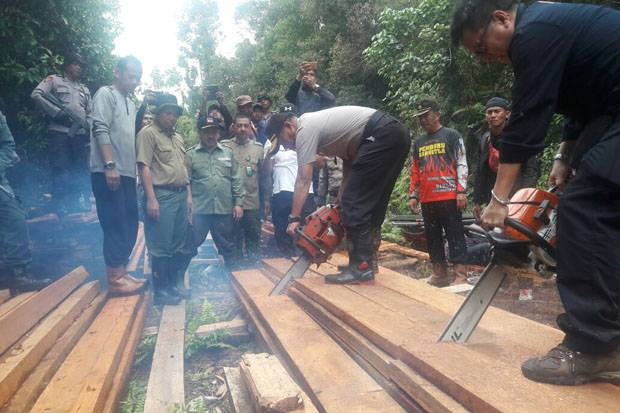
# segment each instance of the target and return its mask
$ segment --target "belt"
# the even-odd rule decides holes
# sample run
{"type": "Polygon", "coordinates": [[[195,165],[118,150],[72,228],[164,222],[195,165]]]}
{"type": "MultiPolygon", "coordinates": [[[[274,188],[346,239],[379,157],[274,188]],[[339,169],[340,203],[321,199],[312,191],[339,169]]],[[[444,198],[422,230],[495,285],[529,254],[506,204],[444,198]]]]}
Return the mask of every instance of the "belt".
{"type": "Polygon", "coordinates": [[[372,135],[373,131],[377,128],[393,122],[398,122],[398,120],[388,114],[381,111],[377,111],[372,114],[367,123],[363,131],[362,140],[372,135]]]}
{"type": "Polygon", "coordinates": [[[154,189],[165,190],[175,192],[184,192],[187,188],[187,186],[167,185],[153,185],[154,189]]]}

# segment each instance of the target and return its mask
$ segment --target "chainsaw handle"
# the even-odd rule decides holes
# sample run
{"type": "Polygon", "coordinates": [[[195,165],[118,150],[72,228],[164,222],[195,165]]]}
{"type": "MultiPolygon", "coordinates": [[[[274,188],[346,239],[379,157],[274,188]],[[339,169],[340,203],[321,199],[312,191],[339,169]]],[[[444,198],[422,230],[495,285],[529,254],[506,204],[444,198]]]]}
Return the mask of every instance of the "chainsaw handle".
{"type": "Polygon", "coordinates": [[[540,235],[518,221],[510,218],[506,218],[505,225],[510,227],[516,230],[524,235],[533,242],[533,243],[541,248],[548,254],[555,259],[555,251],[554,247],[550,244],[542,237],[540,235]]]}

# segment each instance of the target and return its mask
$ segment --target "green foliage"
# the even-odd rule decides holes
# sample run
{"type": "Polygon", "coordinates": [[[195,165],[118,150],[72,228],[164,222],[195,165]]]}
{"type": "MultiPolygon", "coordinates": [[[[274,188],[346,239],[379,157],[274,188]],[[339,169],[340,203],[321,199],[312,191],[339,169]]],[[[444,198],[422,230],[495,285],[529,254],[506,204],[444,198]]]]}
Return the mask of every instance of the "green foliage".
{"type": "Polygon", "coordinates": [[[185,349],[185,356],[188,360],[197,353],[206,349],[217,348],[228,348],[232,347],[222,342],[228,334],[227,331],[219,330],[205,337],[197,337],[195,334],[199,326],[206,324],[210,324],[220,321],[215,314],[211,305],[205,297],[202,305],[201,312],[198,316],[191,316],[187,322],[185,349]]]}
{"type": "Polygon", "coordinates": [[[146,396],[146,383],[141,382],[137,380],[132,379],[129,384],[126,398],[121,402],[120,407],[120,413],[140,413],[144,412],[144,407],[146,396]]]}

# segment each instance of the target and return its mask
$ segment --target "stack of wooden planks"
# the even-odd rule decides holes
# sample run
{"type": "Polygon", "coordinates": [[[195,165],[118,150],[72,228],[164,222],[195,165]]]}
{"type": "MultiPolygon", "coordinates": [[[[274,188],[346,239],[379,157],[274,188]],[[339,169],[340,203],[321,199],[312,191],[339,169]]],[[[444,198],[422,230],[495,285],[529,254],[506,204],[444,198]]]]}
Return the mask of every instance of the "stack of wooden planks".
{"type": "Polygon", "coordinates": [[[263,259],[264,269],[233,273],[233,284],[252,321],[268,346],[280,359],[320,411],[334,412],[347,411],[370,412],[378,411],[481,412],[581,412],[585,411],[616,412],[619,406],[620,388],[612,385],[594,384],[577,387],[552,386],[532,382],[524,378],[520,371],[521,362],[530,356],[542,354],[562,340],[560,331],[496,308],[490,308],[468,344],[438,343],[437,338],[464,298],[436,288],[396,272],[381,267],[374,286],[337,286],[324,284],[323,276],[336,272],[335,266],[346,262],[346,257],[335,255],[329,262],[309,272],[289,288],[287,296],[268,297],[273,283],[283,275],[293,262],[286,259],[263,259]]]}
{"type": "Polygon", "coordinates": [[[98,412],[111,412],[115,411],[133,360],[133,356],[142,328],[150,296],[137,296],[107,299],[105,292],[100,289],[99,281],[85,282],[89,275],[83,267],[79,267],[40,291],[21,294],[11,298],[0,305],[0,412],[67,412],[71,411],[98,412]]]}

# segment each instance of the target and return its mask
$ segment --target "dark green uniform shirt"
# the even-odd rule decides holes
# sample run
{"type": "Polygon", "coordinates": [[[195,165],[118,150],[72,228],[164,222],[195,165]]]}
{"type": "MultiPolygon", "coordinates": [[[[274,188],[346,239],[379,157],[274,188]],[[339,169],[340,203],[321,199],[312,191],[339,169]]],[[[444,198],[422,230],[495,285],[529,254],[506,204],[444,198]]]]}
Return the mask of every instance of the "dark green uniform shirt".
{"type": "Polygon", "coordinates": [[[242,206],[244,210],[258,210],[260,206],[259,193],[259,182],[263,156],[263,145],[257,142],[252,138],[242,145],[238,144],[236,138],[231,139],[221,141],[221,144],[228,147],[232,150],[234,158],[238,165],[242,176],[245,193],[242,206]]]}
{"type": "Polygon", "coordinates": [[[189,164],[194,213],[201,214],[228,214],[232,213],[233,206],[242,206],[244,194],[243,184],[239,168],[235,160],[231,148],[218,144],[211,152],[199,144],[188,152],[189,164]]]}

